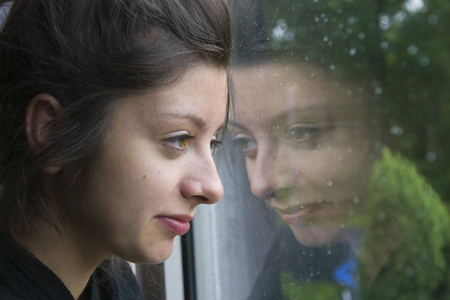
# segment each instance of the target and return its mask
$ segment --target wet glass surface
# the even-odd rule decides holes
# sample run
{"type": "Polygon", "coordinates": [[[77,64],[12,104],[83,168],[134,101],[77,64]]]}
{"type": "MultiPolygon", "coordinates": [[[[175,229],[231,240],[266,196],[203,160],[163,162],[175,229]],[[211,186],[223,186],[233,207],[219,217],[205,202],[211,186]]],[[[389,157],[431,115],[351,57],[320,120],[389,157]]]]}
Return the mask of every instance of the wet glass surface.
{"type": "Polygon", "coordinates": [[[335,0],[274,1],[241,0],[230,2],[235,40],[233,61],[230,72],[230,83],[233,101],[228,137],[218,161],[225,187],[225,196],[215,209],[217,216],[217,260],[217,299],[448,299],[450,251],[448,201],[450,194],[449,135],[450,89],[448,85],[450,70],[449,27],[450,5],[445,0],[369,1],[335,0]]]}

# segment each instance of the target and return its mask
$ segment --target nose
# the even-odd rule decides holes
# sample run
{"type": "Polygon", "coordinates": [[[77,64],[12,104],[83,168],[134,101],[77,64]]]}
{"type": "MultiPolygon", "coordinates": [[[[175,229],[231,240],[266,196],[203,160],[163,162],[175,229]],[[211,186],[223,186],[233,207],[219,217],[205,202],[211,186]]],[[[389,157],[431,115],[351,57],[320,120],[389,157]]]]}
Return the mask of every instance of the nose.
{"type": "Polygon", "coordinates": [[[223,186],[219,177],[216,166],[210,151],[202,157],[198,158],[188,167],[189,173],[181,184],[181,192],[185,198],[197,200],[201,204],[212,204],[217,202],[223,197],[223,186]]]}
{"type": "Polygon", "coordinates": [[[275,154],[271,147],[265,147],[261,144],[258,148],[258,152],[256,157],[254,161],[249,161],[247,158],[247,170],[251,186],[251,190],[254,195],[260,199],[267,200],[273,197],[273,191],[275,187],[275,176],[273,167],[275,158],[275,154]]]}
{"type": "Polygon", "coordinates": [[[251,190],[254,195],[261,199],[266,200],[276,197],[275,192],[281,189],[287,189],[291,187],[291,161],[286,157],[286,153],[276,145],[272,144],[265,147],[258,147],[258,153],[256,159],[252,162],[247,161],[247,168],[251,185],[251,190]]]}

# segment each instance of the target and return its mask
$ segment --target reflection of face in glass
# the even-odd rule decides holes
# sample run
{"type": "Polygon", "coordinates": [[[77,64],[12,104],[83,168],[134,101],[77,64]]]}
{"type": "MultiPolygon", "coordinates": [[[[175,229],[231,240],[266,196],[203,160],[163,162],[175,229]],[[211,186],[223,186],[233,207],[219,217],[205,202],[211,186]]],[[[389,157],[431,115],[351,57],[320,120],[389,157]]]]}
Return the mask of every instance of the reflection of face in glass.
{"type": "Polygon", "coordinates": [[[359,215],[367,171],[366,163],[368,143],[367,131],[362,126],[364,118],[360,91],[325,79],[321,79],[311,71],[294,69],[285,66],[272,64],[235,69],[232,73],[232,77],[235,117],[231,128],[235,141],[244,152],[252,193],[264,200],[278,212],[284,222],[288,224],[298,241],[306,246],[318,246],[347,239],[354,230],[354,217],[359,215]]]}

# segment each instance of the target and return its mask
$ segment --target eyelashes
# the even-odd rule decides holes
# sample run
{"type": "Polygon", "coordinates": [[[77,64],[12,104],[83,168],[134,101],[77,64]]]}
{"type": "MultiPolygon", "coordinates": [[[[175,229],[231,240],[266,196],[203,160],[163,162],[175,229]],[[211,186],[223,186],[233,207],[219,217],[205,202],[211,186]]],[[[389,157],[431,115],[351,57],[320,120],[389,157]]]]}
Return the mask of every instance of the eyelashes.
{"type": "Polygon", "coordinates": [[[172,137],[163,140],[163,144],[164,144],[170,148],[178,151],[182,151],[187,149],[188,145],[188,141],[194,139],[194,136],[192,136],[188,134],[184,134],[172,137]]]}
{"type": "Polygon", "coordinates": [[[253,140],[250,136],[243,134],[237,134],[233,139],[233,144],[239,148],[244,154],[248,158],[252,159],[256,157],[257,150],[257,146],[256,141],[253,140]]]}
{"type": "MultiPolygon", "coordinates": [[[[288,145],[297,149],[308,150],[317,149],[319,140],[325,135],[332,130],[333,126],[327,123],[315,123],[311,124],[307,123],[297,123],[289,126],[283,130],[279,130],[272,132],[275,133],[271,137],[271,142],[274,146],[280,143],[285,143],[288,145]]],[[[233,145],[241,150],[248,159],[255,159],[258,151],[258,146],[256,141],[252,135],[243,133],[237,133],[233,139],[233,145]]]]}
{"type": "MultiPolygon", "coordinates": [[[[162,141],[162,143],[171,149],[177,151],[184,151],[188,149],[191,140],[195,139],[195,136],[194,136],[187,134],[182,134],[172,137],[168,138],[162,141]]],[[[212,152],[213,153],[214,153],[221,147],[222,143],[222,141],[217,140],[216,136],[213,136],[210,143],[210,148],[212,152]]]]}

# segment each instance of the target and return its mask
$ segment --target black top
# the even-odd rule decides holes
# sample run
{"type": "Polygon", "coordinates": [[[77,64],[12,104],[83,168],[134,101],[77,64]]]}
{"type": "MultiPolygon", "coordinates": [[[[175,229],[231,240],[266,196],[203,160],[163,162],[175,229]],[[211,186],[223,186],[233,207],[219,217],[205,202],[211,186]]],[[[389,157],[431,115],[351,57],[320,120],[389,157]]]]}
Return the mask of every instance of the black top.
{"type": "MultiPolygon", "coordinates": [[[[38,300],[74,300],[74,298],[59,277],[35,257],[18,245],[4,239],[0,239],[0,299],[5,300],[25,299],[38,300]]],[[[129,300],[144,299],[141,291],[136,279],[129,266],[126,262],[115,262],[114,268],[112,268],[114,276],[100,268],[97,268],[91,277],[86,288],[83,292],[83,299],[99,300],[101,299],[122,300],[126,299],[129,300]]]]}

